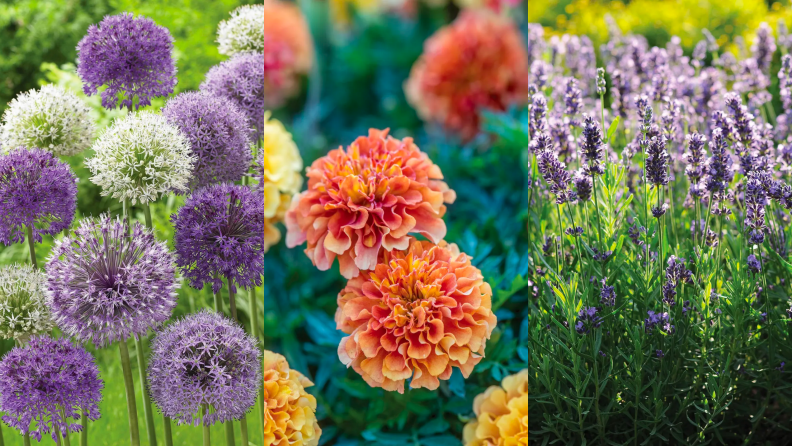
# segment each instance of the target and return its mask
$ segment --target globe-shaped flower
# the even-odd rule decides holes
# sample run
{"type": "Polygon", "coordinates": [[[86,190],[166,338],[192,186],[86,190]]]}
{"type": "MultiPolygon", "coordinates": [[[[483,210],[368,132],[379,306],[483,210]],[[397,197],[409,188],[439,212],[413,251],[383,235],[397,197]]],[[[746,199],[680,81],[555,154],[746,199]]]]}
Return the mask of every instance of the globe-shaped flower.
{"type": "Polygon", "coordinates": [[[8,425],[41,441],[42,435],[50,433],[54,441],[56,437],[55,426],[61,433],[81,431],[82,425],[70,422],[70,418],[77,420],[85,412],[89,420],[97,420],[100,416],[99,405],[101,401],[103,384],[93,357],[81,347],[74,345],[66,339],[53,339],[47,336],[36,335],[23,347],[15,347],[0,360],[0,410],[5,414],[2,418],[8,425]],[[35,420],[35,429],[31,429],[31,423],[35,420]]]}
{"type": "Polygon", "coordinates": [[[383,252],[373,272],[351,279],[338,296],[338,309],[335,316],[337,327],[349,335],[340,342],[338,353],[342,362],[360,374],[370,386],[403,393],[405,380],[412,378],[410,387],[436,389],[440,379],[447,380],[456,366],[467,378],[484,355],[486,341],[498,322],[491,308],[491,286],[483,280],[480,270],[471,265],[470,258],[459,251],[456,245],[441,242],[437,244],[412,239],[408,251],[383,252]]]}
{"type": "Polygon", "coordinates": [[[76,178],[67,164],[60,162],[51,153],[41,149],[27,149],[20,147],[5,155],[0,155],[0,242],[8,245],[15,242],[22,242],[25,238],[25,228],[32,228],[33,239],[39,243],[44,235],[53,235],[70,226],[76,210],[76,178]]]}
{"type": "Polygon", "coordinates": [[[231,290],[236,291],[236,284],[244,288],[262,285],[264,258],[264,196],[248,187],[229,184],[216,184],[198,190],[189,197],[184,205],[171,219],[174,225],[177,265],[193,287],[200,289],[207,283],[211,283],[214,292],[218,292],[222,286],[222,277],[228,278],[231,290]]]}
{"type": "Polygon", "coordinates": [[[459,132],[463,139],[470,139],[478,133],[483,108],[502,112],[511,105],[525,103],[528,98],[528,71],[527,52],[522,36],[515,25],[508,19],[485,10],[464,10],[452,24],[440,30],[425,42],[423,54],[414,65],[404,88],[407,99],[415,108],[423,120],[442,123],[449,131],[459,132]]]}
{"type": "Polygon", "coordinates": [[[265,44],[265,28],[262,24],[266,19],[264,5],[242,5],[230,13],[232,17],[219,23],[217,34],[218,50],[220,54],[231,55],[241,52],[254,51],[263,52],[265,44]]]}
{"type": "Polygon", "coordinates": [[[261,353],[254,338],[246,333],[238,324],[216,313],[204,311],[188,316],[162,329],[152,341],[151,356],[148,368],[148,380],[152,398],[164,415],[175,420],[180,424],[205,425],[239,419],[253,406],[262,381],[261,366],[261,353]],[[213,408],[213,412],[202,418],[198,413],[204,405],[213,408]]]}
{"type": "Polygon", "coordinates": [[[250,128],[245,115],[229,99],[212,95],[204,92],[187,92],[170,99],[162,110],[163,116],[186,136],[193,155],[197,157],[189,184],[191,190],[210,184],[222,182],[233,182],[241,179],[248,170],[252,159],[250,135],[250,128]]]}
{"type": "Polygon", "coordinates": [[[468,423],[464,429],[464,438],[465,446],[518,445],[528,445],[528,370],[526,369],[518,373],[507,377],[503,379],[501,386],[491,386],[484,393],[477,396],[474,401],[474,410],[476,418],[468,423]]]}
{"type": "Polygon", "coordinates": [[[264,387],[264,444],[274,446],[317,446],[322,432],[316,420],[316,400],[313,395],[306,392],[305,388],[313,386],[312,382],[299,372],[290,368],[288,363],[282,355],[264,350],[264,371],[263,375],[264,387]]]}
{"type": "Polygon", "coordinates": [[[244,111],[251,125],[257,130],[254,139],[260,138],[264,125],[264,115],[266,106],[265,93],[265,65],[264,54],[255,52],[237,53],[232,58],[213,67],[207,73],[205,81],[201,84],[200,89],[218,96],[226,97],[231,100],[244,111]]]}
{"type": "Polygon", "coordinates": [[[190,145],[184,134],[162,116],[148,111],[144,111],[131,114],[114,122],[107,130],[103,132],[94,144],[95,156],[86,160],[86,165],[93,175],[90,180],[102,188],[101,195],[109,195],[120,200],[130,200],[134,204],[138,202],[145,203],[156,201],[160,195],[173,191],[182,192],[187,191],[193,169],[197,159],[191,152],[190,145]]]}
{"type": "Polygon", "coordinates": [[[43,272],[28,265],[13,264],[0,267],[0,338],[25,340],[30,335],[49,332],[53,326],[49,309],[46,304],[46,277],[43,272]]]}
{"type": "Polygon", "coordinates": [[[49,84],[38,89],[22,93],[9,103],[3,117],[3,124],[0,133],[0,139],[6,151],[21,146],[42,148],[58,155],[70,156],[81,152],[89,147],[94,133],[94,128],[90,115],[90,109],[74,94],[61,87],[49,84]]]}
{"type": "Polygon", "coordinates": [[[264,239],[265,251],[280,240],[281,234],[275,224],[283,220],[294,195],[298,193],[302,184],[302,178],[300,174],[303,164],[299,151],[290,134],[279,120],[270,119],[269,111],[265,115],[265,123],[263,139],[263,149],[261,150],[259,164],[260,174],[263,178],[259,184],[259,188],[263,189],[265,208],[264,239]]]}
{"type": "Polygon", "coordinates": [[[177,82],[175,64],[171,54],[173,49],[173,39],[168,29],[157,25],[154,21],[146,17],[136,17],[129,12],[112,16],[106,16],[99,25],[91,25],[86,34],[77,46],[78,55],[77,72],[83,81],[83,90],[88,95],[96,94],[102,86],[108,86],[101,94],[102,104],[107,109],[118,107],[137,108],[150,105],[152,98],[171,94],[177,82]]]}
{"type": "Polygon", "coordinates": [[[396,139],[387,135],[388,131],[370,129],[368,137],[359,137],[345,150],[340,148],[317,160],[307,169],[308,189],[295,197],[285,219],[287,227],[287,246],[294,247],[307,241],[306,253],[318,269],[327,271],[338,256],[341,274],[348,279],[357,276],[360,270],[369,270],[375,268],[380,250],[405,249],[409,246],[409,233],[420,233],[437,243],[446,235],[446,227],[442,218],[446,209],[444,203],[453,203],[456,194],[442,181],[442,172],[413,142],[412,138],[396,139]]]}
{"type": "Polygon", "coordinates": [[[123,341],[132,336],[145,335],[149,328],[155,328],[170,318],[173,309],[176,305],[176,291],[179,285],[175,278],[174,258],[164,242],[157,241],[151,230],[135,222],[130,235],[122,219],[103,215],[97,219],[83,219],[70,237],[57,241],[46,266],[48,281],[48,301],[55,323],[66,334],[83,342],[91,341],[98,346],[105,346],[117,340],[123,341]]]}

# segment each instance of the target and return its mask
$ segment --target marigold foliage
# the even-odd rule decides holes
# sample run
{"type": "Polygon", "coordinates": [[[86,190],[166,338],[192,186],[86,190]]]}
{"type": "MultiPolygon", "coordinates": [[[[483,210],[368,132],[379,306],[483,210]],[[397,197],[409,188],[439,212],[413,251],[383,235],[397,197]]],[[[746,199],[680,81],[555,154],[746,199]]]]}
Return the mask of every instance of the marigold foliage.
{"type": "Polygon", "coordinates": [[[474,401],[474,411],[477,417],[466,425],[464,431],[464,441],[466,446],[516,446],[528,444],[528,370],[525,369],[518,373],[504,378],[500,386],[491,386],[483,393],[477,396],[474,401]]]}
{"type": "Polygon", "coordinates": [[[264,350],[264,399],[265,403],[264,424],[265,444],[273,446],[317,446],[320,438],[322,431],[316,420],[316,398],[304,390],[314,384],[298,371],[290,369],[287,361],[282,355],[264,350]]]}

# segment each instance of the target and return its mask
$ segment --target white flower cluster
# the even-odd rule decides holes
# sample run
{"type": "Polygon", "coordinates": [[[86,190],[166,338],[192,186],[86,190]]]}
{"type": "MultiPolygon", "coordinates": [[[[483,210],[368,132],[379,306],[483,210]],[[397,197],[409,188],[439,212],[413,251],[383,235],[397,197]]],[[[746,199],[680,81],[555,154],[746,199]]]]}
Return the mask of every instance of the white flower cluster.
{"type": "Polygon", "coordinates": [[[48,332],[52,329],[53,324],[50,312],[46,304],[46,293],[47,287],[45,274],[29,265],[14,264],[0,267],[0,337],[10,339],[24,339],[30,335],[48,332]]]}
{"type": "Polygon", "coordinates": [[[218,27],[218,49],[221,54],[230,56],[241,52],[250,51],[264,52],[264,5],[244,5],[232,11],[230,18],[221,22],[218,27]]]}
{"type": "Polygon", "coordinates": [[[140,111],[115,121],[107,130],[102,133],[93,146],[95,156],[86,160],[86,164],[93,175],[91,181],[103,188],[102,195],[109,195],[122,201],[129,200],[134,204],[154,202],[161,195],[170,192],[186,192],[196,158],[192,154],[188,141],[178,128],[169,124],[163,116],[149,111],[140,111]]]}
{"type": "Polygon", "coordinates": [[[70,156],[80,153],[90,146],[94,133],[94,127],[90,115],[90,110],[77,95],[59,86],[48,84],[39,89],[22,93],[10,102],[3,116],[3,123],[0,138],[5,153],[20,146],[35,147],[49,151],[56,155],[70,156]]]}

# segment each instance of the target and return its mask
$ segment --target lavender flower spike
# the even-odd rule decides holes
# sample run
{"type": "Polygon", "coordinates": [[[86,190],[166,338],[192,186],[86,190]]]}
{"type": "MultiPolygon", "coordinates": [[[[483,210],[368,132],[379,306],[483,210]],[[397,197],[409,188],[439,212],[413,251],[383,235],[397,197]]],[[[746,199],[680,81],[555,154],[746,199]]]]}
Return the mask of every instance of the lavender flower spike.
{"type": "Polygon", "coordinates": [[[138,223],[133,226],[131,236],[127,232],[127,227],[121,219],[104,215],[97,219],[84,219],[74,231],[74,236],[57,241],[46,266],[49,286],[48,302],[56,324],[63,332],[83,342],[91,341],[98,346],[105,346],[117,340],[123,341],[132,336],[139,336],[169,319],[176,304],[176,291],[179,285],[175,277],[174,260],[165,243],[156,240],[152,232],[138,223]]]}
{"type": "Polygon", "coordinates": [[[565,102],[565,109],[564,114],[570,117],[573,117],[579,113],[582,106],[582,93],[578,85],[578,81],[573,77],[569,77],[566,81],[564,100],[565,102]]]}
{"type": "Polygon", "coordinates": [[[704,193],[701,187],[701,180],[704,174],[704,165],[703,161],[705,153],[704,146],[706,142],[706,137],[698,133],[694,133],[686,136],[686,142],[689,150],[685,153],[685,157],[688,164],[685,171],[690,181],[690,195],[693,197],[701,197],[704,193]]]}
{"type": "Polygon", "coordinates": [[[745,195],[746,216],[744,222],[746,230],[750,229],[750,236],[749,241],[753,244],[762,244],[764,240],[767,229],[765,225],[765,207],[767,203],[766,193],[761,180],[762,175],[757,172],[753,172],[749,176],[748,180],[746,184],[745,195]]]}
{"type": "Polygon", "coordinates": [[[756,39],[751,49],[754,57],[760,70],[764,72],[768,72],[774,54],[776,50],[776,44],[774,39],[772,30],[766,22],[762,22],[756,32],[756,39]]]}
{"type": "Polygon", "coordinates": [[[247,116],[250,126],[256,129],[253,140],[263,136],[266,106],[268,101],[265,90],[264,61],[264,53],[254,52],[237,53],[229,59],[216,66],[212,67],[206,75],[206,80],[200,85],[200,90],[219,96],[228,98],[236,104],[247,116]]]}
{"type": "Polygon", "coordinates": [[[590,116],[584,114],[584,127],[582,135],[582,141],[580,145],[583,157],[586,163],[584,168],[589,176],[601,175],[605,173],[605,169],[602,163],[604,157],[603,148],[604,144],[601,130],[598,123],[590,116]]]}
{"type": "Polygon", "coordinates": [[[667,185],[669,181],[668,172],[668,154],[665,148],[665,138],[662,136],[654,136],[649,142],[647,150],[646,171],[647,181],[657,187],[667,185]]]}
{"type": "Polygon", "coordinates": [[[662,288],[663,301],[670,306],[674,306],[676,304],[675,297],[677,293],[676,288],[679,284],[686,283],[690,283],[692,280],[692,271],[685,269],[685,259],[671,255],[667,262],[668,266],[666,269],[666,282],[662,288]]]}
{"type": "MultiPolygon", "coordinates": [[[[550,186],[552,193],[556,195],[556,203],[561,204],[572,201],[577,199],[575,192],[570,190],[571,175],[566,169],[566,165],[558,160],[554,150],[552,150],[552,142],[550,148],[542,151],[538,156],[537,165],[539,171],[545,180],[550,186]]],[[[549,137],[541,133],[537,139],[541,140],[549,137]]]]}

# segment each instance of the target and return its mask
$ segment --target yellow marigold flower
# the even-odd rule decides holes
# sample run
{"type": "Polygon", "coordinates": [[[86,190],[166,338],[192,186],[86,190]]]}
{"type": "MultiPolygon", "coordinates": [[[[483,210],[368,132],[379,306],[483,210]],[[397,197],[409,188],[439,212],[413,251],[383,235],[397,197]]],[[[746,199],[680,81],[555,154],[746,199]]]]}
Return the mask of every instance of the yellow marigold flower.
{"type": "Polygon", "coordinates": [[[528,444],[528,370],[524,369],[518,373],[504,378],[501,386],[491,386],[484,393],[477,396],[474,401],[474,411],[477,418],[469,422],[464,429],[464,438],[465,446],[519,446],[528,444]]]}
{"type": "Polygon", "coordinates": [[[302,178],[300,174],[303,164],[299,151],[290,134],[279,120],[270,119],[270,113],[265,111],[265,119],[263,135],[263,187],[265,199],[265,208],[264,247],[265,251],[280,240],[281,234],[275,224],[283,220],[293,196],[298,193],[302,184],[302,178]]]}
{"type": "Polygon", "coordinates": [[[296,93],[299,85],[299,76],[307,74],[310,70],[314,59],[314,49],[309,27],[297,4],[278,0],[264,0],[263,10],[264,42],[264,61],[266,101],[267,107],[272,108],[278,107],[287,99],[296,93]]]}
{"type": "Polygon", "coordinates": [[[316,407],[316,398],[304,390],[314,384],[299,372],[290,368],[285,358],[281,355],[265,350],[264,355],[263,381],[264,403],[264,444],[274,446],[317,446],[322,432],[315,415],[316,407]]]}
{"type": "Polygon", "coordinates": [[[318,269],[327,271],[338,256],[341,274],[348,279],[357,276],[361,270],[369,270],[375,268],[380,250],[407,249],[409,245],[408,233],[420,233],[435,242],[442,240],[447,232],[442,218],[446,210],[445,203],[453,203],[456,194],[442,181],[442,172],[408,137],[401,140],[388,136],[388,130],[370,129],[368,137],[359,137],[345,150],[341,148],[329,152],[327,156],[317,159],[307,170],[308,188],[294,199],[285,219],[287,230],[287,246],[294,247],[307,241],[306,254],[318,269]]]}
{"type": "Polygon", "coordinates": [[[437,390],[440,379],[448,380],[454,366],[467,378],[484,355],[486,342],[497,323],[497,318],[491,310],[491,288],[477,268],[472,265],[468,256],[458,250],[457,246],[442,241],[438,244],[412,239],[409,248],[404,251],[383,252],[373,272],[351,279],[338,296],[338,309],[335,316],[338,329],[350,335],[341,340],[338,350],[339,358],[363,377],[370,386],[403,393],[405,380],[412,377],[410,387],[437,390]]]}
{"type": "Polygon", "coordinates": [[[447,130],[460,133],[463,139],[470,139],[478,132],[480,124],[480,114],[483,109],[505,111],[510,105],[524,103],[527,99],[528,67],[527,50],[522,36],[516,26],[508,19],[485,9],[465,9],[452,24],[441,29],[426,41],[423,54],[413,66],[410,76],[404,86],[406,96],[423,120],[442,123],[447,130]]]}

